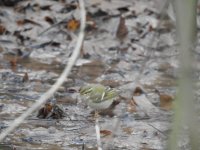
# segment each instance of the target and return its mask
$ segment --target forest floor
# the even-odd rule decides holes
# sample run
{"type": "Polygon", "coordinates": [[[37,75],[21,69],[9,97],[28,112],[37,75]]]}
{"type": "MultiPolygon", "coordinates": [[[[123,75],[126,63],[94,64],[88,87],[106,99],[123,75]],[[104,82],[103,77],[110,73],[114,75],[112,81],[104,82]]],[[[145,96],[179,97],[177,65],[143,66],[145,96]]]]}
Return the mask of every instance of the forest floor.
{"type": "MultiPolygon", "coordinates": [[[[57,118],[43,116],[38,118],[38,111],[30,115],[15,131],[8,135],[0,145],[0,149],[33,150],[40,149],[57,150],[61,149],[70,150],[91,150],[96,149],[95,119],[92,109],[86,106],[79,95],[78,91],[81,86],[90,83],[98,83],[115,88],[119,91],[120,97],[111,109],[100,112],[100,125],[103,148],[108,147],[114,150],[160,150],[164,149],[167,140],[167,136],[170,131],[170,121],[173,113],[172,106],[175,94],[178,64],[174,20],[166,13],[163,17],[160,13],[164,4],[162,0],[96,0],[90,1],[86,0],[87,22],[86,35],[83,44],[80,56],[71,72],[70,76],[49,101],[52,101],[63,110],[64,117],[58,115],[57,118]],[[113,133],[115,138],[110,138],[113,133]]],[[[69,59],[74,49],[79,31],[80,19],[79,3],[75,0],[45,0],[45,2],[40,0],[25,0],[15,3],[9,2],[0,5],[0,83],[0,131],[2,132],[14,119],[20,115],[36,101],[44,92],[50,88],[59,76],[69,59]]]]}

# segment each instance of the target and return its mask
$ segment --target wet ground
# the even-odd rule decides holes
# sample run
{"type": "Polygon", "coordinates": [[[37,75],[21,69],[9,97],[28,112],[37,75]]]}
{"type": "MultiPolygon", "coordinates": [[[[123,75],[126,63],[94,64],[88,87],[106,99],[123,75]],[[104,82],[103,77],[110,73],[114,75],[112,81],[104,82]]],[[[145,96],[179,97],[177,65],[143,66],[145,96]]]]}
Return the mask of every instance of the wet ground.
{"type": "MultiPolygon", "coordinates": [[[[126,150],[153,149],[160,150],[164,148],[170,128],[171,106],[175,92],[178,65],[177,60],[177,50],[176,45],[174,23],[167,15],[161,20],[159,9],[161,0],[157,2],[148,0],[127,0],[123,1],[117,0],[95,0],[90,2],[86,0],[87,20],[87,26],[86,35],[80,56],[71,72],[70,76],[54,95],[52,99],[65,112],[65,117],[58,119],[49,118],[45,119],[37,117],[38,112],[34,113],[13,132],[5,138],[0,148],[5,149],[30,150],[42,149],[55,150],[63,149],[68,150],[92,150],[96,149],[95,120],[93,110],[86,105],[79,96],[78,89],[85,84],[90,83],[99,83],[110,86],[119,90],[120,96],[116,105],[112,109],[101,112],[100,123],[103,147],[110,147],[110,149],[126,150]],[[143,92],[134,92],[139,86],[143,92]],[[114,133],[114,138],[110,139],[111,133],[114,133]],[[156,25],[161,21],[159,27],[156,25]]],[[[74,22],[70,24],[71,20],[79,21],[80,18],[79,13],[78,3],[72,0],[66,1],[54,1],[46,0],[45,2],[38,0],[25,0],[12,6],[1,6],[0,15],[0,78],[1,82],[0,87],[0,131],[2,132],[15,118],[21,114],[35,102],[45,91],[51,87],[58,77],[70,57],[76,42],[79,28],[74,22]]]]}

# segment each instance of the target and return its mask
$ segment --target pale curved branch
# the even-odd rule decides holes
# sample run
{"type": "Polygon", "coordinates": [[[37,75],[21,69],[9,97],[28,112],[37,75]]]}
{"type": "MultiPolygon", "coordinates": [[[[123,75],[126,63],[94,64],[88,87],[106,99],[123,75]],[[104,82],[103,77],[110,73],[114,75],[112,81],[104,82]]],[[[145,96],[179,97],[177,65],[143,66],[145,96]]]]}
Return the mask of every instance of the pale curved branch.
{"type": "Polygon", "coordinates": [[[69,74],[78,57],[84,38],[84,33],[86,21],[86,13],[84,4],[84,0],[79,0],[80,8],[81,23],[80,32],[78,38],[77,43],[72,55],[69,60],[69,61],[64,70],[54,85],[45,93],[34,103],[32,107],[31,107],[20,116],[10,123],[9,127],[4,130],[0,135],[0,141],[1,141],[10,133],[20,125],[29,115],[39,108],[42,104],[46,102],[48,98],[50,98],[57,90],[62,84],[66,78],[69,74]]]}

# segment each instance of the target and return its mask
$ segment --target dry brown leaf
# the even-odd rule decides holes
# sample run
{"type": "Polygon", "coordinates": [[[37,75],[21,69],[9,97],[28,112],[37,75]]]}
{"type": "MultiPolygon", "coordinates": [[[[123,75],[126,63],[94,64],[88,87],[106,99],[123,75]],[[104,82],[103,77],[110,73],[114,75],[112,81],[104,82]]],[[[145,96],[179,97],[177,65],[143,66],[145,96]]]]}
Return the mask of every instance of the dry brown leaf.
{"type": "Polygon", "coordinates": [[[133,133],[133,128],[131,127],[124,127],[126,128],[122,128],[123,132],[125,132],[125,133],[130,135],[131,134],[133,133]]]}
{"type": "Polygon", "coordinates": [[[128,33],[128,30],[125,24],[125,18],[121,16],[120,19],[116,34],[116,36],[122,43],[124,39],[127,35],[128,33]]]}
{"type": "Polygon", "coordinates": [[[158,71],[163,72],[165,72],[172,68],[172,65],[170,63],[166,62],[167,63],[163,63],[159,65],[158,70],[158,71]]]}
{"type": "Polygon", "coordinates": [[[4,27],[1,23],[0,25],[0,35],[4,34],[7,30],[6,31],[5,25],[4,27]]]}
{"type": "Polygon", "coordinates": [[[131,100],[130,100],[128,104],[127,111],[131,113],[136,112],[137,112],[137,108],[136,110],[137,105],[134,99],[133,99],[131,100]]]}
{"type": "Polygon", "coordinates": [[[112,132],[108,130],[100,130],[100,134],[105,137],[106,136],[108,136],[112,134],[112,132]]]}
{"type": "Polygon", "coordinates": [[[23,77],[22,82],[27,82],[29,79],[28,73],[26,72],[23,77]]]}
{"type": "Polygon", "coordinates": [[[36,23],[36,22],[29,19],[23,19],[21,20],[17,20],[16,23],[20,26],[27,24],[31,24],[36,25],[41,27],[42,26],[38,23],[36,23]]]}
{"type": "Polygon", "coordinates": [[[148,30],[150,32],[154,31],[154,27],[153,29],[152,25],[149,25],[148,30]]]}
{"type": "Polygon", "coordinates": [[[46,103],[45,106],[40,109],[37,116],[39,118],[46,119],[51,118],[55,119],[59,119],[64,117],[64,112],[58,105],[49,103],[46,103]]]}
{"type": "Polygon", "coordinates": [[[79,28],[80,24],[80,21],[77,20],[73,18],[74,19],[69,20],[67,24],[67,29],[71,31],[75,31],[79,28]]]}
{"type": "Polygon", "coordinates": [[[50,17],[49,16],[45,16],[44,20],[50,24],[50,25],[54,24],[54,20],[50,17]]]}
{"type": "Polygon", "coordinates": [[[53,108],[53,105],[50,103],[46,103],[45,106],[40,109],[38,113],[37,117],[40,118],[44,119],[49,117],[50,116],[51,116],[53,108]]]}
{"type": "Polygon", "coordinates": [[[172,106],[174,98],[170,95],[165,94],[161,94],[159,95],[160,101],[160,107],[165,110],[169,110],[172,109],[172,106]]]}
{"type": "Polygon", "coordinates": [[[40,6],[40,9],[43,10],[49,10],[50,12],[51,8],[51,5],[43,5],[45,6],[40,6]]]}
{"type": "Polygon", "coordinates": [[[141,148],[138,150],[152,150],[154,149],[150,148],[149,144],[145,142],[141,142],[141,148]]]}
{"type": "Polygon", "coordinates": [[[95,29],[96,29],[97,25],[96,27],[96,22],[89,16],[87,14],[86,19],[86,23],[87,27],[86,25],[86,30],[89,31],[95,29]]]}
{"type": "Polygon", "coordinates": [[[174,98],[170,95],[169,94],[161,93],[160,92],[158,89],[155,89],[155,92],[159,95],[160,103],[160,107],[165,110],[169,110],[172,109],[172,106],[174,98]]]}
{"type": "Polygon", "coordinates": [[[17,61],[18,61],[17,57],[14,57],[11,61],[10,59],[10,63],[11,67],[16,67],[17,65],[17,61]]]}
{"type": "Polygon", "coordinates": [[[141,87],[136,87],[133,94],[135,96],[139,96],[144,93],[141,87]]]}

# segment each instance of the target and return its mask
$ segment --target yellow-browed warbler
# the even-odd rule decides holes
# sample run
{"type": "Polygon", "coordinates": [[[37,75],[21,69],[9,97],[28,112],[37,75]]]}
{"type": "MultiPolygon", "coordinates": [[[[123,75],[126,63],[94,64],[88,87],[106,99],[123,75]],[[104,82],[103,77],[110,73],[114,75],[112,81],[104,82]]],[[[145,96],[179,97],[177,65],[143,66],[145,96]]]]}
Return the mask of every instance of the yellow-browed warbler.
{"type": "Polygon", "coordinates": [[[107,86],[105,86],[98,84],[91,84],[81,87],[80,92],[81,95],[90,107],[95,110],[99,110],[108,108],[118,96],[118,94],[116,90],[111,88],[107,86]]]}

